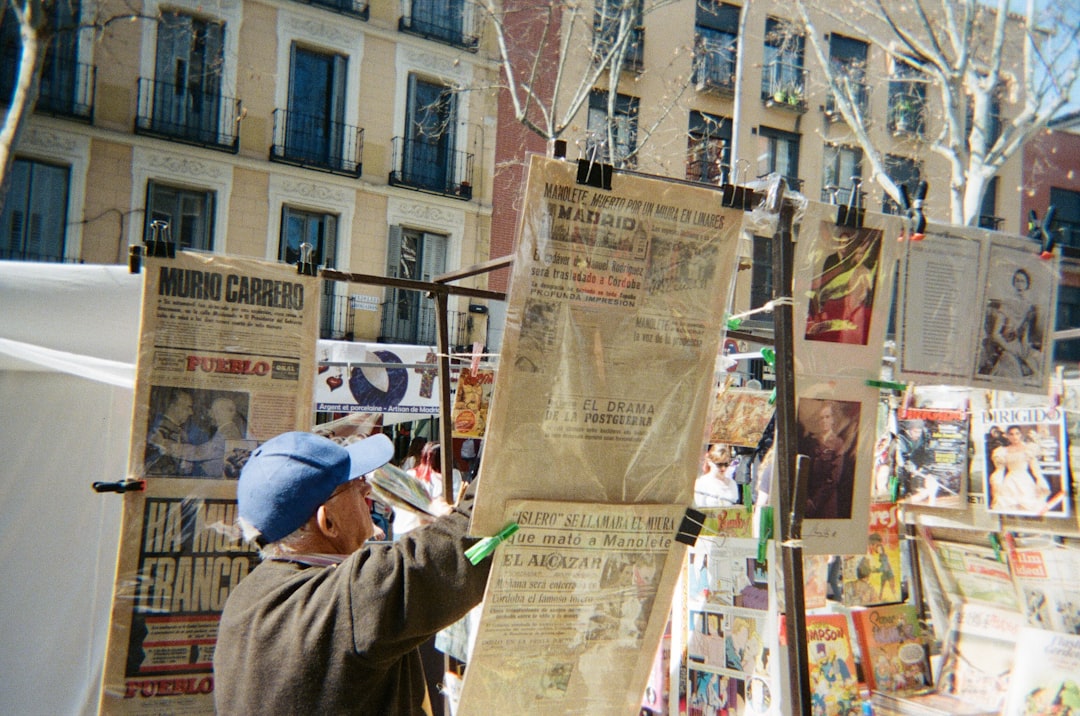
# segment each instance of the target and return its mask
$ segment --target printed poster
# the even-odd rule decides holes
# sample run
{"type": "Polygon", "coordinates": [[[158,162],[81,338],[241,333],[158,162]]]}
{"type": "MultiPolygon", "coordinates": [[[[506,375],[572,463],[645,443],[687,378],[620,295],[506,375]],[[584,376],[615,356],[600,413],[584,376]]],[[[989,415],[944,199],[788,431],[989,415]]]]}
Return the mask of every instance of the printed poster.
{"type": "Polygon", "coordinates": [[[775,411],[772,391],[745,388],[725,387],[719,390],[714,403],[710,420],[709,443],[725,443],[731,445],[756,448],[775,411]]]}
{"type": "Polygon", "coordinates": [[[495,373],[493,369],[478,369],[474,371],[467,367],[458,371],[457,382],[451,416],[453,423],[453,438],[483,438],[486,430],[489,408],[495,373]]]}
{"type": "MultiPolygon", "coordinates": [[[[318,374],[314,382],[314,395],[316,410],[321,412],[342,413],[364,412],[397,416],[406,421],[439,414],[438,358],[434,347],[320,340],[318,346],[318,374]]],[[[396,422],[392,417],[383,424],[396,422]]]]}
{"type": "Polygon", "coordinates": [[[1021,391],[1041,391],[1046,384],[1051,363],[1051,344],[1058,279],[1058,259],[1043,260],[1030,240],[970,227],[930,226],[923,241],[905,241],[899,282],[897,379],[915,382],[978,386],[1021,391]]]}
{"type": "Polygon", "coordinates": [[[742,211],[721,207],[719,191],[616,172],[609,191],[577,183],[575,163],[532,156],[507,306],[506,332],[490,410],[481,470],[486,477],[479,485],[472,525],[474,535],[494,534],[503,527],[504,503],[511,498],[557,498],[580,502],[690,504],[713,394],[714,369],[733,281],[742,211]]]}
{"type": "Polygon", "coordinates": [[[258,557],[243,544],[235,524],[235,481],[250,452],[262,441],[286,431],[310,428],[319,304],[319,279],[299,275],[294,266],[206,254],[179,252],[175,259],[147,258],[144,263],[144,290],[128,477],[145,480],[145,491],[126,493],[100,708],[104,714],[210,713],[213,709],[212,661],[218,620],[229,591],[253,568],[258,557]]]}
{"type": "Polygon", "coordinates": [[[870,509],[871,477],[875,463],[874,449],[879,389],[866,386],[865,380],[839,378],[813,380],[807,375],[798,382],[797,423],[797,453],[806,457],[800,479],[804,481],[802,508],[803,514],[803,545],[805,554],[840,554],[866,550],[870,509]]]}
{"type": "Polygon", "coordinates": [[[556,713],[571,716],[596,716],[637,713],[667,622],[675,584],[681,570],[685,546],[675,540],[685,505],[611,505],[514,500],[508,506],[505,522],[516,522],[520,529],[492,553],[493,565],[461,698],[460,713],[556,713]]]}
{"type": "Polygon", "coordinates": [[[879,376],[885,334],[890,310],[899,221],[896,217],[867,213],[862,227],[836,225],[836,207],[811,202],[798,229],[793,277],[795,358],[796,380],[804,375],[823,376],[879,376]]]}

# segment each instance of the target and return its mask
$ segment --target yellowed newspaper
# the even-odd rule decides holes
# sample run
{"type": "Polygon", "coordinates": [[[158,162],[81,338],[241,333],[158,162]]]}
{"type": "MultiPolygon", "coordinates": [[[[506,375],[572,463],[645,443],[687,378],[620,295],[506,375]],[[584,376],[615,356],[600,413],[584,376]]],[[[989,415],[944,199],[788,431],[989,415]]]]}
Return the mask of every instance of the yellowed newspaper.
{"type": "Polygon", "coordinates": [[[254,567],[258,557],[243,544],[235,524],[235,481],[249,454],[260,442],[284,431],[310,429],[319,309],[319,279],[300,275],[294,266],[180,251],[175,259],[146,259],[128,479],[145,481],[145,490],[126,494],[100,711],[107,714],[213,713],[212,660],[219,616],[230,590],[254,567]]]}

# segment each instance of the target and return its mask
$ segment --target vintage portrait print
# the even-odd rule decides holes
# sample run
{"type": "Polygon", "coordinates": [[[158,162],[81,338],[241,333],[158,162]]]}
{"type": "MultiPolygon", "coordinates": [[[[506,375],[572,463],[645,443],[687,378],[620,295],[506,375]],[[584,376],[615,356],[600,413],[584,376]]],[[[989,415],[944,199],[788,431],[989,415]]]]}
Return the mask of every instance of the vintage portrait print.
{"type": "Polygon", "coordinates": [[[996,513],[1041,517],[1065,517],[1070,513],[1071,496],[1065,457],[1061,411],[1055,408],[993,409],[982,414],[979,439],[983,440],[983,454],[985,458],[985,490],[988,511],[996,513]]]}
{"type": "Polygon", "coordinates": [[[883,235],[880,229],[839,226],[832,222],[822,221],[819,226],[819,235],[814,243],[810,260],[817,268],[810,285],[805,333],[806,340],[859,345],[866,346],[875,303],[875,291],[883,235]]]}
{"type": "Polygon", "coordinates": [[[861,406],[859,402],[827,399],[805,398],[799,401],[797,412],[798,430],[798,453],[809,457],[810,465],[803,516],[808,519],[849,519],[852,515],[852,501],[855,479],[855,447],[858,437],[861,406]]]}
{"type": "Polygon", "coordinates": [[[1043,260],[1028,246],[1018,246],[1000,241],[995,237],[989,247],[989,264],[981,317],[974,377],[976,381],[989,383],[1000,389],[1028,390],[1045,387],[1051,349],[1051,331],[1053,327],[1057,279],[1057,262],[1043,260]]]}

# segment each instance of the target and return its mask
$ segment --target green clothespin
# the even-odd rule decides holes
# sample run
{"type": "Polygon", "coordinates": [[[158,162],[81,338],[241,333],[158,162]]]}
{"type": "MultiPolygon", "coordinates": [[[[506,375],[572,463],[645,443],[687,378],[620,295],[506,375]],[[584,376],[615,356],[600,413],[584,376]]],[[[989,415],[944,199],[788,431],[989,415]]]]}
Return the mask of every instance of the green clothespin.
{"type": "Polygon", "coordinates": [[[776,356],[775,352],[772,348],[765,347],[761,349],[761,355],[766,364],[771,366],[775,366],[776,356]]]}
{"type": "Polygon", "coordinates": [[[907,389],[907,384],[891,381],[887,381],[868,379],[864,382],[867,386],[893,390],[903,392],[907,389]]]}
{"type": "Polygon", "coordinates": [[[995,557],[1000,563],[1005,561],[1002,556],[1002,546],[999,538],[996,533],[991,532],[989,535],[989,539],[994,551],[995,557]]]}
{"type": "Polygon", "coordinates": [[[895,503],[898,499],[899,494],[899,480],[895,473],[889,476],[888,485],[888,490],[890,498],[890,501],[895,503]]]}
{"type": "Polygon", "coordinates": [[[768,399],[768,404],[771,405],[775,404],[777,397],[777,392],[776,388],[773,388],[768,399]]]}
{"type": "Polygon", "coordinates": [[[731,331],[739,329],[742,323],[742,318],[736,316],[732,316],[729,314],[725,320],[727,330],[731,331]]]}
{"type": "Polygon", "coordinates": [[[757,551],[757,562],[762,563],[767,562],[767,555],[766,550],[768,540],[772,538],[774,533],[773,514],[773,506],[763,506],[759,518],[759,537],[757,551]]]}
{"type": "Polygon", "coordinates": [[[466,551],[465,555],[469,560],[471,564],[475,565],[491,554],[498,545],[507,539],[519,529],[518,523],[510,523],[496,534],[496,535],[482,539],[466,551]]]}

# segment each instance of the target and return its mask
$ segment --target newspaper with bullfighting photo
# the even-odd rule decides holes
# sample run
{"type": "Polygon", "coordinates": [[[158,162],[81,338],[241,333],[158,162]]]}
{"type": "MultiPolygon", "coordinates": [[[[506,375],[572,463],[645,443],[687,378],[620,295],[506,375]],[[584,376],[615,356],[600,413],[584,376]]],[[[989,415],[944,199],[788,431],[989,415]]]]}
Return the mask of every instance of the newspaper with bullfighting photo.
{"type": "Polygon", "coordinates": [[[257,563],[257,555],[242,540],[236,523],[235,480],[247,458],[260,442],[288,430],[311,430],[319,308],[319,279],[300,275],[292,265],[179,251],[174,259],[146,258],[128,478],[145,480],[145,489],[125,498],[100,709],[103,714],[211,713],[213,709],[213,658],[218,621],[228,594],[257,563]]]}
{"type": "Polygon", "coordinates": [[[509,502],[505,520],[518,523],[520,529],[496,549],[482,613],[461,698],[460,713],[554,713],[585,716],[637,714],[655,655],[666,625],[675,583],[681,570],[685,546],[675,540],[685,505],[614,505],[516,500],[509,502]]]}
{"type": "Polygon", "coordinates": [[[489,418],[472,531],[481,536],[501,530],[505,502],[510,499],[558,499],[604,503],[690,503],[704,441],[713,392],[714,370],[724,328],[724,315],[734,283],[742,210],[722,207],[718,190],[617,172],[608,191],[576,182],[576,164],[534,156],[531,160],[507,306],[506,330],[489,418]]]}

